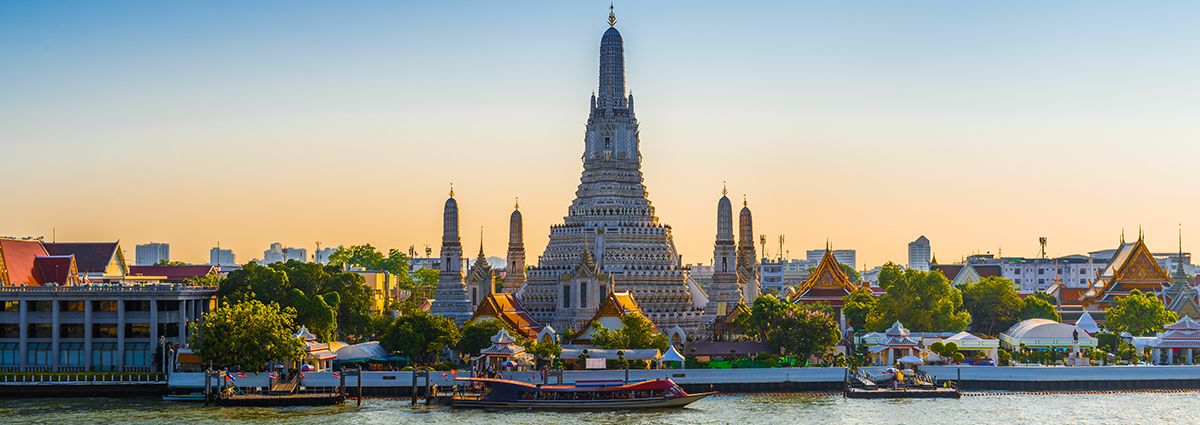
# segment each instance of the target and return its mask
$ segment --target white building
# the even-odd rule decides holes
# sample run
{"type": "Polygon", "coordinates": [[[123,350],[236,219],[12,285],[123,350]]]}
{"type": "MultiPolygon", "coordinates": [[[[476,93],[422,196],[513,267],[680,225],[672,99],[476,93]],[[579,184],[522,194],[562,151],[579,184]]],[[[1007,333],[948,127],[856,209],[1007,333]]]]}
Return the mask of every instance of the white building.
{"type": "Polygon", "coordinates": [[[235,254],[230,249],[221,249],[218,247],[214,247],[210,249],[210,258],[209,265],[232,265],[237,264],[236,261],[235,254]]]}
{"type": "Polygon", "coordinates": [[[169,248],[169,244],[163,243],[150,243],[135,246],[135,265],[142,266],[154,265],[160,261],[170,261],[169,248]]]}
{"type": "MultiPolygon", "coordinates": [[[[837,262],[849,266],[854,270],[856,266],[856,251],[852,249],[843,249],[839,250],[830,250],[837,262]]],[[[806,252],[807,262],[813,265],[810,267],[815,267],[820,261],[824,254],[825,250],[821,249],[816,250],[809,250],[806,252]]]]}
{"type": "Polygon", "coordinates": [[[285,247],[280,243],[272,243],[269,250],[264,251],[263,264],[269,264],[294,260],[308,263],[307,250],[303,248],[285,247]]]}
{"type": "Polygon", "coordinates": [[[331,255],[339,249],[337,248],[328,247],[323,249],[315,250],[313,262],[325,265],[328,264],[328,260],[331,255]]]}
{"type": "Polygon", "coordinates": [[[926,271],[930,271],[931,251],[930,241],[923,235],[916,240],[908,244],[908,267],[917,270],[926,271]]]}

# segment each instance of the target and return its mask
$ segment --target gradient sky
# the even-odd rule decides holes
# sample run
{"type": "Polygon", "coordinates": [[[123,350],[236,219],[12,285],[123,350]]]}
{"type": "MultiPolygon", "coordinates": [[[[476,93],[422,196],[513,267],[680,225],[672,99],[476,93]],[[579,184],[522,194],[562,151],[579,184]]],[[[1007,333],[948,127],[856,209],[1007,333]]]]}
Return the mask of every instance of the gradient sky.
{"type": "MultiPolygon", "coordinates": [[[[52,236],[61,241],[121,240],[131,260],[135,243],[169,242],[174,260],[205,262],[217,241],[247,262],[276,241],[295,247],[371,243],[380,248],[439,247],[442,206],[451,181],[459,202],[465,252],[474,256],[483,225],[487,254],[503,256],[513,198],[520,197],[530,258],[543,251],[550,225],[561,222],[578,183],[589,97],[597,83],[599,38],[607,26],[608,2],[29,2],[1,1],[0,9],[0,236],[52,236]]],[[[792,258],[826,244],[858,250],[858,267],[906,261],[906,244],[924,234],[943,263],[979,251],[1033,257],[1039,235],[1048,237],[1050,255],[1114,248],[1122,230],[1133,236],[1142,225],[1152,251],[1173,251],[1180,222],[1186,251],[1200,239],[1200,198],[1193,193],[1200,146],[1200,2],[720,2],[690,1],[617,3],[618,26],[625,38],[628,87],[635,93],[646,184],[661,221],[671,224],[685,263],[710,262],[722,180],[737,203],[745,193],[773,257],[781,233],[792,258]]]]}

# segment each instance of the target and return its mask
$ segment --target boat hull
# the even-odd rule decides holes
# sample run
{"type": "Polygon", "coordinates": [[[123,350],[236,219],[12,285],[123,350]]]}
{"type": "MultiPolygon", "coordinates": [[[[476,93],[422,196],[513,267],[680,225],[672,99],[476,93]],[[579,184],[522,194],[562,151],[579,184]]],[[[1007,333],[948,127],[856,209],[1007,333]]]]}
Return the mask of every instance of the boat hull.
{"type": "Polygon", "coordinates": [[[498,401],[482,399],[456,398],[451,401],[451,406],[463,408],[502,408],[525,409],[625,409],[652,408],[681,408],[710,395],[716,392],[707,392],[677,397],[648,399],[624,400],[574,400],[552,401],[498,401]]]}

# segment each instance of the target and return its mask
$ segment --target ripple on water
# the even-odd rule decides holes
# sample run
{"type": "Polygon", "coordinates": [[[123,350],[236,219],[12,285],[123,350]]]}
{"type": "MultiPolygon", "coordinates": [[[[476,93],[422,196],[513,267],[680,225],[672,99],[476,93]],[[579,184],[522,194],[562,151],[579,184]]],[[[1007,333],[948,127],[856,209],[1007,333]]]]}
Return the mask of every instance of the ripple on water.
{"type": "Polygon", "coordinates": [[[175,425],[217,423],[310,424],[397,424],[409,423],[467,425],[500,423],[518,425],[591,424],[725,424],[870,423],[907,424],[949,423],[1040,423],[1053,424],[1200,423],[1200,408],[1193,407],[1198,393],[1126,393],[1107,394],[998,395],[952,399],[895,400],[851,400],[835,396],[734,396],[710,397],[684,409],[638,411],[598,411],[592,412],[521,410],[459,410],[444,408],[411,407],[407,401],[365,400],[361,408],[353,405],[312,408],[206,408],[199,404],[164,402],[155,398],[81,398],[0,400],[0,415],[5,423],[167,423],[175,425]]]}

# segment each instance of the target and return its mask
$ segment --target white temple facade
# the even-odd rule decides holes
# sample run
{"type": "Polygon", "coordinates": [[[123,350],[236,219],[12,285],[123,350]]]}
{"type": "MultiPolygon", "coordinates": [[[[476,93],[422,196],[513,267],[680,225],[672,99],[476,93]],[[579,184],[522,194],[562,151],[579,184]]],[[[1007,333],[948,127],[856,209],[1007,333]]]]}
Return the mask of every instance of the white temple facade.
{"type": "Polygon", "coordinates": [[[541,323],[563,330],[580,329],[593,317],[606,294],[611,291],[628,291],[642,307],[643,313],[661,329],[670,329],[677,325],[691,334],[698,330],[707,300],[681,263],[681,257],[673,243],[670,225],[660,223],[643,184],[639,135],[632,94],[626,94],[622,35],[615,28],[615,17],[610,14],[610,27],[602,37],[600,49],[599,91],[593,95],[585,133],[581,182],[563,223],[551,226],[548,245],[535,266],[526,272],[526,285],[519,293],[530,314],[541,323]]]}

